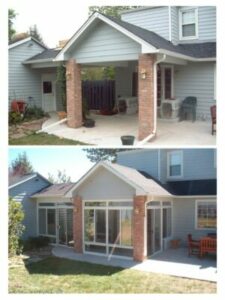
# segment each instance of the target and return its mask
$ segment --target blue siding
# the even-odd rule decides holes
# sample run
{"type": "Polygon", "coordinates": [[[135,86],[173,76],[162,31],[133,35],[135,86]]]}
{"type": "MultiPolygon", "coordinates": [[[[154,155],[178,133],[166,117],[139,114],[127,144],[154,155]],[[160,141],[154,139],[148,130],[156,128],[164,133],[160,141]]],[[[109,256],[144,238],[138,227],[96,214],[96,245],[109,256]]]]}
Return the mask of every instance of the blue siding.
{"type": "Polygon", "coordinates": [[[38,176],[28,181],[9,189],[9,196],[13,198],[14,200],[22,203],[22,206],[24,211],[25,217],[24,219],[25,231],[23,235],[23,239],[25,239],[29,237],[30,236],[36,236],[37,232],[37,228],[36,207],[36,202],[34,199],[30,199],[31,196],[35,193],[39,191],[48,186],[50,184],[38,176]]]}
{"type": "Polygon", "coordinates": [[[35,70],[30,68],[30,66],[22,64],[24,61],[41,52],[45,49],[33,41],[29,41],[25,43],[17,46],[9,50],[9,62],[8,73],[9,79],[8,77],[9,83],[9,107],[12,99],[22,99],[28,101],[28,97],[32,97],[36,105],[42,107],[41,81],[41,74],[39,70],[35,70]]]}

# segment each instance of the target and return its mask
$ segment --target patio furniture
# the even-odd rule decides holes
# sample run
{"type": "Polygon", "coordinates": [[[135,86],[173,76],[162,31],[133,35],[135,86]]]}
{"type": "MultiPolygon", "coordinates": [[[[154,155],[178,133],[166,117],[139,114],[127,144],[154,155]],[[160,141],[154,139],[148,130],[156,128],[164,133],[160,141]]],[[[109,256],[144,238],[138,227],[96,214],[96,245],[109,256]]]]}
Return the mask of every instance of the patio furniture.
{"type": "Polygon", "coordinates": [[[192,235],[190,234],[188,234],[188,252],[189,256],[192,255],[200,255],[200,241],[198,240],[194,240],[192,239],[192,235]]]}
{"type": "Polygon", "coordinates": [[[217,248],[217,239],[215,238],[209,237],[205,237],[200,240],[200,257],[204,257],[202,256],[209,253],[216,254],[217,248]]]}
{"type": "Polygon", "coordinates": [[[180,244],[180,239],[172,239],[170,242],[171,247],[172,249],[176,249],[179,248],[180,244]]]}
{"type": "Polygon", "coordinates": [[[180,111],[180,121],[187,119],[188,114],[189,115],[192,115],[192,121],[194,122],[196,119],[196,114],[197,98],[192,96],[188,96],[190,97],[186,97],[181,104],[180,111]]]}
{"type": "Polygon", "coordinates": [[[215,132],[216,134],[216,105],[214,105],[210,107],[211,116],[212,124],[212,134],[213,136],[215,132]]]}

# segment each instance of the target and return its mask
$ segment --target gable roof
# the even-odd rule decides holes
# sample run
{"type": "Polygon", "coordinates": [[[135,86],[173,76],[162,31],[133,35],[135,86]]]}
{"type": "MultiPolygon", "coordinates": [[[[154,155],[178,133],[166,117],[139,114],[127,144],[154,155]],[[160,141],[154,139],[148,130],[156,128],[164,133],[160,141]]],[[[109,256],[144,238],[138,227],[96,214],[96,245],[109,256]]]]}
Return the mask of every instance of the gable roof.
{"type": "Polygon", "coordinates": [[[153,179],[149,179],[144,176],[138,171],[136,169],[127,167],[117,164],[106,162],[99,162],[83,176],[73,188],[65,195],[71,197],[76,190],[93,174],[100,168],[104,168],[118,177],[136,190],[136,193],[142,195],[167,196],[171,196],[171,194],[167,191],[153,179]]]}
{"type": "Polygon", "coordinates": [[[33,195],[32,197],[36,198],[49,197],[61,197],[65,196],[65,194],[76,184],[74,183],[62,183],[58,184],[54,184],[46,188],[45,188],[39,192],[33,195]]]}
{"type": "Polygon", "coordinates": [[[46,46],[34,38],[30,36],[31,37],[28,37],[18,41],[10,43],[8,47],[10,49],[14,48],[25,43],[29,41],[33,41],[38,44],[45,49],[47,49],[47,46],[46,46]]]}
{"type": "Polygon", "coordinates": [[[52,61],[58,54],[61,50],[62,49],[45,49],[44,51],[38,54],[37,54],[30,58],[26,60],[25,59],[25,63],[31,62],[39,60],[45,60],[52,61]]]}
{"type": "Polygon", "coordinates": [[[214,42],[208,43],[188,44],[181,44],[175,45],[171,42],[165,39],[152,31],[147,30],[116,18],[102,14],[98,12],[95,12],[72,37],[64,47],[58,54],[55,58],[55,60],[63,60],[65,59],[64,55],[74,44],[91,25],[97,19],[98,19],[113,27],[117,30],[126,35],[138,43],[142,45],[142,53],[160,53],[195,61],[207,59],[215,59],[216,55],[216,43],[214,42]]]}
{"type": "Polygon", "coordinates": [[[33,172],[35,173],[30,173],[20,176],[16,175],[18,176],[10,176],[9,174],[8,184],[9,182],[9,189],[13,188],[30,180],[36,177],[39,177],[48,183],[51,184],[48,180],[37,172],[33,172]]]}

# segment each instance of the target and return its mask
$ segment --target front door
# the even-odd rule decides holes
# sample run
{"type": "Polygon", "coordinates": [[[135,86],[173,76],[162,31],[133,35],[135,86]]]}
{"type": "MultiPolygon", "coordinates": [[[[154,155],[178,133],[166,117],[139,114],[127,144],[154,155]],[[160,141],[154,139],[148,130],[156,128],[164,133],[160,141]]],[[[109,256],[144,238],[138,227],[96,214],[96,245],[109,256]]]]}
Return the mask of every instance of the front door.
{"type": "Polygon", "coordinates": [[[58,208],[58,240],[59,244],[71,246],[73,245],[73,209],[69,208],[58,208]]]}
{"type": "Polygon", "coordinates": [[[45,112],[49,112],[56,111],[55,89],[55,84],[56,78],[55,74],[45,74],[43,75],[42,76],[42,105],[43,109],[45,112]]]}
{"type": "Polygon", "coordinates": [[[148,256],[150,256],[157,252],[161,250],[161,212],[160,208],[156,208],[152,209],[148,209],[147,212],[147,248],[148,256]]]}

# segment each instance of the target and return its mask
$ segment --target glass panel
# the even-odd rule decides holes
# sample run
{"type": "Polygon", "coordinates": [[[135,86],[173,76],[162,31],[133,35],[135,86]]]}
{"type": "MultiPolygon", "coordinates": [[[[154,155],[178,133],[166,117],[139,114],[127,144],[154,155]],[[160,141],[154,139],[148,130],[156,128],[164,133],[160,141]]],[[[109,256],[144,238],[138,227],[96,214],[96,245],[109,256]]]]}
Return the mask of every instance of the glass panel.
{"type": "Polygon", "coordinates": [[[109,247],[109,254],[112,255],[127,256],[132,257],[133,255],[133,249],[120,248],[116,247],[109,247]]]}
{"type": "Polygon", "coordinates": [[[130,246],[132,245],[132,217],[133,211],[131,210],[121,210],[121,245],[130,246]]]}
{"type": "Polygon", "coordinates": [[[188,24],[195,23],[195,10],[189,10],[185,12],[182,12],[182,24],[188,24]]]}
{"type": "Polygon", "coordinates": [[[90,207],[95,206],[106,206],[106,202],[85,202],[85,206],[90,206],[88,207],[92,206],[90,207]]]}
{"type": "Polygon", "coordinates": [[[47,234],[51,235],[55,235],[56,233],[56,214],[55,209],[47,209],[47,234]]]}
{"type": "Polygon", "coordinates": [[[73,209],[67,209],[67,243],[69,246],[73,246],[74,243],[73,238],[73,209]]]}
{"type": "Polygon", "coordinates": [[[183,25],[182,28],[182,36],[185,37],[189,37],[194,36],[196,35],[195,28],[195,24],[191,24],[187,25],[183,25]]]}
{"type": "Polygon", "coordinates": [[[85,247],[85,251],[93,252],[102,253],[106,253],[106,248],[105,246],[93,245],[87,245],[86,243],[85,247]]]}
{"type": "Polygon", "coordinates": [[[106,211],[104,210],[95,210],[95,241],[101,243],[105,243],[106,241],[106,211]]]}
{"type": "Polygon", "coordinates": [[[206,203],[202,202],[203,203],[198,203],[198,228],[216,228],[217,226],[217,207],[215,203],[205,202],[206,203]]]}
{"type": "Polygon", "coordinates": [[[160,250],[161,248],[161,216],[160,209],[154,209],[155,213],[155,217],[154,230],[154,252],[156,252],[160,250]]]}
{"type": "Polygon", "coordinates": [[[119,202],[111,201],[113,202],[109,202],[109,206],[124,207],[124,206],[127,207],[132,207],[133,206],[133,202],[131,201],[125,201],[119,202]]]}
{"type": "Polygon", "coordinates": [[[94,210],[85,210],[84,215],[85,232],[85,241],[94,241],[94,210]]]}
{"type": "Polygon", "coordinates": [[[163,206],[171,206],[172,205],[170,201],[163,201],[163,206]]]}
{"type": "Polygon", "coordinates": [[[108,233],[109,243],[112,244],[119,244],[120,242],[120,222],[120,211],[118,210],[109,210],[108,215],[108,233]]]}
{"type": "Polygon", "coordinates": [[[172,72],[171,68],[165,68],[165,97],[166,99],[170,99],[172,97],[172,93],[171,89],[172,85],[171,82],[172,84],[172,72]]]}
{"type": "Polygon", "coordinates": [[[160,206],[160,202],[158,201],[152,201],[148,203],[147,206],[152,206],[150,207],[155,206],[160,206]]]}
{"type": "Polygon", "coordinates": [[[164,208],[163,211],[163,238],[165,238],[171,236],[171,208],[164,208]]]}
{"type": "Polygon", "coordinates": [[[179,165],[173,165],[175,166],[170,166],[170,176],[180,176],[181,174],[181,166],[179,165]]]}
{"type": "Polygon", "coordinates": [[[67,244],[66,233],[66,210],[62,208],[59,208],[58,211],[59,227],[59,243],[62,244],[67,244]]]}
{"type": "Polygon", "coordinates": [[[39,206],[51,206],[51,207],[56,205],[53,203],[39,203],[39,206]]]}
{"type": "Polygon", "coordinates": [[[39,209],[39,234],[46,234],[46,209],[39,209]]]}
{"type": "Polygon", "coordinates": [[[44,94],[48,94],[52,93],[52,82],[50,81],[44,81],[43,84],[43,92],[44,94]]]}
{"type": "Polygon", "coordinates": [[[181,154],[179,153],[171,153],[170,156],[170,165],[169,169],[170,173],[170,176],[177,176],[181,175],[181,154]]]}

